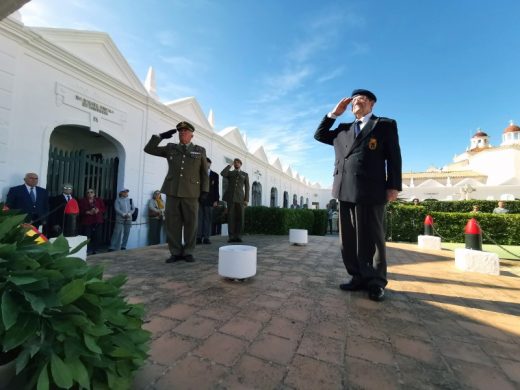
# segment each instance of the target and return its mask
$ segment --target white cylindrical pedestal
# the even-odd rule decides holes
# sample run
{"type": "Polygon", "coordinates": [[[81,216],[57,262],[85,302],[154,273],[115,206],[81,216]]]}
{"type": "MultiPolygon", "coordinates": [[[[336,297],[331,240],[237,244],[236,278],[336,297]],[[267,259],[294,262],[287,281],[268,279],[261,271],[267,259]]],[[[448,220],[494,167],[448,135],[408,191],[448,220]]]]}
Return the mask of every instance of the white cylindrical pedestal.
{"type": "Polygon", "coordinates": [[[497,254],[493,253],[463,248],[457,248],[455,251],[455,267],[463,271],[475,272],[493,275],[500,275],[500,269],[499,258],[497,254]]]}
{"type": "MultiPolygon", "coordinates": [[[[65,237],[65,238],[68,242],[70,250],[74,249],[76,247],[80,244],[88,239],[86,236],[76,236],[72,237],[65,237]]],[[[87,253],[87,247],[85,244],[79,251],[68,257],[75,257],[80,258],[85,261],[86,261],[87,253]]],[[[56,238],[52,238],[48,241],[53,242],[57,239],[56,238]]]]}
{"type": "Polygon", "coordinates": [[[418,246],[420,249],[431,250],[442,250],[441,242],[441,238],[436,236],[420,235],[418,237],[418,246]]]}
{"type": "Polygon", "coordinates": [[[303,245],[308,243],[308,233],[306,229],[290,229],[289,232],[289,242],[293,244],[296,244],[303,245]]]}
{"type": "Polygon", "coordinates": [[[257,252],[257,248],[253,246],[243,245],[230,245],[226,246],[219,247],[219,255],[218,272],[220,276],[236,279],[242,279],[251,277],[256,274],[257,252]]]}
{"type": "Polygon", "coordinates": [[[221,227],[221,236],[228,236],[228,224],[226,223],[227,224],[222,224],[221,227]]]}

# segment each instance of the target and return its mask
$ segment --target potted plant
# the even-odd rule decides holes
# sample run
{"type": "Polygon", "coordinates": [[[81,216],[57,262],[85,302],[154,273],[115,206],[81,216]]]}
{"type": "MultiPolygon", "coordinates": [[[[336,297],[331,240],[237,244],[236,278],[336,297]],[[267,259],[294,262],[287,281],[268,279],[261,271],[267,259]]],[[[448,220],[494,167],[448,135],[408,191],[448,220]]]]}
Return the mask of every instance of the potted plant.
{"type": "Polygon", "coordinates": [[[102,267],[88,265],[83,260],[72,257],[86,242],[71,251],[65,238],[61,236],[53,243],[36,244],[35,237],[28,237],[22,223],[24,216],[0,211],[0,356],[15,351],[16,380],[23,380],[24,388],[33,388],[126,389],[131,387],[133,374],[144,362],[147,356],[150,333],[142,329],[144,310],[142,306],[127,303],[122,294],[121,288],[127,279],[121,275],[104,279],[102,267]]]}

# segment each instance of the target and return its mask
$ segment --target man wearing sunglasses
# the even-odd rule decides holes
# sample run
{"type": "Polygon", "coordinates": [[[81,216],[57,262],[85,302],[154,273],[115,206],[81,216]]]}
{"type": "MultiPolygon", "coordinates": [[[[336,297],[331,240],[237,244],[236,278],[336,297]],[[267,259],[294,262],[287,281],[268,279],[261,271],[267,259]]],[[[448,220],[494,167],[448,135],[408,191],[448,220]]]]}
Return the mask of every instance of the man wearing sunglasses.
{"type": "Polygon", "coordinates": [[[372,111],[377,99],[373,93],[365,89],[355,89],[351,95],[340,100],[333,110],[324,117],[314,135],[316,140],[334,146],[335,154],[332,195],[340,201],[340,229],[342,258],[347,271],[353,277],[349,282],[341,284],[340,288],[346,291],[367,290],[369,299],[379,301],[384,300],[384,289],[387,283],[387,267],[385,249],[384,215],[387,202],[396,200],[401,187],[401,157],[396,120],[373,115],[372,111]],[[335,129],[331,130],[337,118],[345,112],[350,103],[354,120],[346,123],[340,123],[335,129]]]}
{"type": "MultiPolygon", "coordinates": [[[[75,235],[76,231],[64,233],[65,216],[65,207],[69,201],[73,199],[73,187],[70,183],[65,183],[62,188],[62,193],[56,196],[51,197],[49,200],[50,213],[48,221],[48,227],[49,229],[47,233],[49,237],[56,237],[63,232],[65,236],[70,235],[75,235]]],[[[74,222],[74,229],[76,225],[74,222]]]]}

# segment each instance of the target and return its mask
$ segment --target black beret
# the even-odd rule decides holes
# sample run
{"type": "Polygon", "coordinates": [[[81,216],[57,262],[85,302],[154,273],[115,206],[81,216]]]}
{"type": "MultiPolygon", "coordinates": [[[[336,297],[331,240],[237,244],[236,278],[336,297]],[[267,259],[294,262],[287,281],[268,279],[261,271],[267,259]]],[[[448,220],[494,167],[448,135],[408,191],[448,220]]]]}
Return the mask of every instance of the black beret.
{"type": "Polygon", "coordinates": [[[186,129],[192,132],[196,131],[195,130],[194,126],[189,123],[189,122],[184,121],[177,124],[176,128],[178,131],[182,129],[186,129]]]}
{"type": "Polygon", "coordinates": [[[351,97],[353,97],[357,95],[360,95],[368,97],[371,100],[375,102],[377,101],[377,99],[375,95],[371,92],[365,89],[356,89],[352,91],[351,97]]]}

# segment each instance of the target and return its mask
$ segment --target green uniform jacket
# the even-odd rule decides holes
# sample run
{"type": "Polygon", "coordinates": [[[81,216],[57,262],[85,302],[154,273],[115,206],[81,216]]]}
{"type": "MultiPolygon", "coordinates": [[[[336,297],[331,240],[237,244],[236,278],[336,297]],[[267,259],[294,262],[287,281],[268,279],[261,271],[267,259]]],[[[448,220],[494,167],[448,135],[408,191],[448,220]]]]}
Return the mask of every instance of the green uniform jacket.
{"type": "Polygon", "coordinates": [[[225,193],[223,197],[223,200],[229,203],[234,202],[249,202],[249,180],[248,175],[246,172],[234,170],[230,172],[231,166],[228,165],[221,173],[221,177],[222,176],[228,179],[228,185],[225,193]]]}
{"type": "Polygon", "coordinates": [[[203,147],[190,143],[187,147],[186,154],[182,150],[182,145],[174,143],[169,143],[165,146],[158,146],[162,139],[157,135],[153,135],[143,150],[149,154],[166,158],[169,166],[168,172],[160,191],[168,196],[187,198],[199,198],[201,192],[209,192],[209,184],[208,169],[206,157],[206,152],[203,147]]]}

